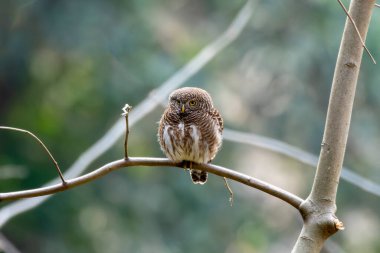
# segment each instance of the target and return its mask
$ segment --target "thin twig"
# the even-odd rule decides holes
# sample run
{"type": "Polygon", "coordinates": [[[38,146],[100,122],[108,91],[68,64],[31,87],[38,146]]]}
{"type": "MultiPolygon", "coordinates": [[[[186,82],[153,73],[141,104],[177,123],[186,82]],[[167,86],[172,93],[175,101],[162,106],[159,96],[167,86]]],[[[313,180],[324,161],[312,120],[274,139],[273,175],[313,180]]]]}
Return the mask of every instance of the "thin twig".
{"type": "MultiPolygon", "coordinates": [[[[185,65],[171,76],[152,93],[140,103],[134,109],[131,113],[128,124],[132,125],[145,117],[149,113],[154,110],[159,103],[167,98],[168,94],[174,89],[178,87],[191,78],[217,55],[222,52],[225,48],[238,38],[251,17],[253,12],[253,2],[249,0],[240,10],[227,29],[213,41],[207,45],[185,65]]],[[[114,144],[123,134],[123,120],[118,120],[105,134],[90,147],[82,153],[72,165],[65,172],[65,177],[72,178],[78,176],[96,159],[110,149],[114,144]]],[[[12,203],[0,209],[0,228],[11,219],[20,214],[38,206],[46,200],[48,196],[38,198],[22,200],[12,203]]],[[[49,185],[56,183],[56,179],[49,182],[44,185],[49,185]]]]}
{"type": "Polygon", "coordinates": [[[376,7],[380,8],[380,4],[375,4],[376,7]]]}
{"type": "Polygon", "coordinates": [[[132,108],[133,107],[125,103],[125,105],[122,109],[123,113],[122,114],[123,117],[124,115],[125,119],[126,127],[125,125],[126,130],[125,134],[124,151],[125,151],[124,158],[127,159],[128,159],[128,144],[129,128],[128,115],[132,108]]]}
{"type": "Polygon", "coordinates": [[[225,187],[226,187],[230,195],[229,200],[231,208],[233,205],[233,192],[230,186],[229,185],[226,177],[223,177],[225,183],[225,187]]]}
{"type": "Polygon", "coordinates": [[[51,153],[41,140],[35,135],[31,132],[30,131],[18,128],[11,127],[5,126],[0,126],[0,129],[7,130],[16,131],[20,132],[25,133],[33,137],[42,147],[46,152],[52,161],[58,173],[63,185],[67,184],[66,183],[66,182],[61,171],[57,162],[51,153]]]}
{"type": "MultiPolygon", "coordinates": [[[[4,193],[0,193],[0,200],[11,200],[23,198],[29,198],[47,195],[59,192],[87,183],[103,176],[115,170],[123,167],[140,166],[167,166],[183,168],[183,162],[174,162],[168,159],[164,158],[134,157],[129,157],[129,160],[122,159],[107,164],[91,172],[76,178],[67,180],[66,187],[59,184],[38,188],[37,189],[20,191],[4,193]]],[[[224,167],[211,164],[201,164],[193,163],[193,168],[196,169],[206,171],[222,177],[228,178],[260,190],[280,199],[288,203],[298,209],[303,201],[304,200],[299,197],[278,187],[258,179],[224,167]]]]}
{"type": "Polygon", "coordinates": [[[362,45],[367,53],[370,57],[374,64],[376,64],[376,61],[372,55],[369,50],[366,46],[364,41],[361,36],[358,28],[355,22],[352,18],[351,16],[344,5],[341,1],[342,0],[337,0],[344,11],[354,27],[357,34],[360,40],[362,45]]]}

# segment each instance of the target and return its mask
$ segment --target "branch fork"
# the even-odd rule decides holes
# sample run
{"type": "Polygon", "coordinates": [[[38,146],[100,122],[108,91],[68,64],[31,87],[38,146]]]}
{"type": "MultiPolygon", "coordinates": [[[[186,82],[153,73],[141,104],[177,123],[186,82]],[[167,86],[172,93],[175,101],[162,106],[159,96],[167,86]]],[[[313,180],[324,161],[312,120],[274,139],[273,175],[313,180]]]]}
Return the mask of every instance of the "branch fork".
{"type": "Polygon", "coordinates": [[[322,144],[317,168],[311,192],[307,199],[301,206],[301,212],[305,221],[302,230],[292,251],[294,253],[302,253],[306,252],[315,253],[320,252],[326,239],[336,232],[344,229],[344,224],[335,217],[336,205],[336,199],[339,181],[344,158],[357,82],[364,48],[370,56],[371,56],[364,43],[368,29],[375,0],[352,0],[350,6],[350,11],[347,11],[342,2],[338,0],[342,7],[345,11],[349,19],[346,21],[334,74],[330,96],[322,144]]]}

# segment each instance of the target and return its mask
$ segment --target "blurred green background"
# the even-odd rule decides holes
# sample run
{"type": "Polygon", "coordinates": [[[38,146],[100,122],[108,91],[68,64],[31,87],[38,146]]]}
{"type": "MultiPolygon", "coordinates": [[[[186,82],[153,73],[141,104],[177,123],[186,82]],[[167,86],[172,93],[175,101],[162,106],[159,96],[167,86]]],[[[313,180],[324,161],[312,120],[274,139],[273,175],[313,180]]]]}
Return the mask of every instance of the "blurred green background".
{"type": "MultiPolygon", "coordinates": [[[[126,103],[136,106],[203,48],[226,29],[246,1],[128,0],[1,0],[0,5],[0,124],[27,129],[38,135],[51,150],[63,170],[69,167],[81,153],[102,136],[120,116],[122,106],[126,103]]],[[[235,194],[233,208],[229,205],[227,192],[222,179],[212,175],[204,187],[193,185],[188,174],[179,169],[134,167],[120,170],[85,185],[56,195],[37,208],[14,218],[2,228],[2,233],[22,252],[161,252],[165,253],[202,252],[289,252],[296,240],[302,226],[299,214],[286,204],[259,191],[231,182],[235,194]]],[[[268,0],[255,3],[253,16],[239,38],[184,85],[201,87],[209,91],[224,118],[226,127],[275,138],[314,153],[319,153],[333,72],[345,18],[344,14],[336,1],[318,0],[300,1],[296,0],[278,1],[268,0]]],[[[345,164],[354,171],[376,182],[380,182],[379,160],[380,140],[380,66],[372,64],[368,56],[364,55],[354,108],[345,164]]],[[[283,156],[245,145],[226,141],[214,162],[270,182],[305,198],[310,190],[315,169],[283,156]]],[[[380,199],[342,180],[339,186],[337,214],[347,228],[332,238],[341,252],[380,252],[380,199]]],[[[20,133],[0,131],[0,192],[38,187],[57,175],[47,156],[33,139],[20,133]]],[[[156,129],[163,107],[159,107],[132,127],[130,137],[130,156],[163,156],[156,139],[156,129]]],[[[380,9],[375,9],[366,43],[376,59],[380,62],[380,9]]],[[[89,171],[123,156],[123,139],[92,164],[89,171]]]]}

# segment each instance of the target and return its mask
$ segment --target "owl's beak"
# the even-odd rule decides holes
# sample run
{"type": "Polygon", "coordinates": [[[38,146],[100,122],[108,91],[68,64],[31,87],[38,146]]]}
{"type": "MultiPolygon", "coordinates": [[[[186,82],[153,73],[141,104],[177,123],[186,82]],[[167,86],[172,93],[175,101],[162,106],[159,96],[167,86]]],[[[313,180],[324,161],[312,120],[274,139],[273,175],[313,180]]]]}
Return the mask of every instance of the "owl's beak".
{"type": "Polygon", "coordinates": [[[186,105],[182,104],[181,111],[181,113],[184,113],[185,111],[185,106],[186,105]]]}

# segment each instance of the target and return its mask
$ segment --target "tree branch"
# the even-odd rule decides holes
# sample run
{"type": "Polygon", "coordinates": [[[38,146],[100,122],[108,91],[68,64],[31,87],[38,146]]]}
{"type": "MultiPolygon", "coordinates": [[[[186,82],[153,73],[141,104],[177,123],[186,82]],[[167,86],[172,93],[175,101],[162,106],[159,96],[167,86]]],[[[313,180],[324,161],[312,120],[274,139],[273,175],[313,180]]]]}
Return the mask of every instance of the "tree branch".
{"type": "MultiPolygon", "coordinates": [[[[199,71],[217,55],[222,52],[225,48],[238,38],[251,17],[253,12],[253,2],[248,0],[225,31],[213,41],[207,45],[184,66],[176,72],[167,80],[163,83],[155,90],[149,94],[149,96],[136,106],[130,115],[129,124],[131,126],[143,118],[149,113],[155,109],[160,102],[166,99],[169,93],[174,89],[180,86],[199,71]]],[[[118,120],[105,134],[90,147],[81,154],[77,159],[67,170],[64,175],[69,178],[75,177],[79,175],[96,159],[108,150],[123,134],[123,120],[118,120]]],[[[12,218],[37,206],[44,202],[49,197],[47,196],[37,198],[21,200],[15,202],[0,209],[0,228],[12,218]]],[[[55,179],[46,184],[48,185],[58,182],[55,179]]]]}
{"type": "MultiPolygon", "coordinates": [[[[66,180],[66,185],[58,184],[53,185],[30,190],[10,192],[8,193],[0,193],[0,200],[11,200],[23,198],[29,198],[47,195],[67,190],[94,180],[107,174],[113,171],[124,167],[139,166],[168,166],[177,167],[183,169],[183,165],[182,162],[178,163],[165,158],[132,157],[131,158],[118,160],[107,164],[98,169],[76,178],[72,179],[66,180]]],[[[244,184],[260,190],[280,199],[288,203],[298,209],[303,200],[299,197],[280,188],[258,179],[224,167],[211,164],[199,164],[193,163],[193,169],[203,170],[244,184]]]]}
{"type": "Polygon", "coordinates": [[[0,252],[11,253],[20,253],[20,251],[4,236],[1,232],[0,235],[0,252]]]}
{"type": "Polygon", "coordinates": [[[367,53],[370,57],[374,64],[376,64],[376,61],[365,44],[364,40],[363,40],[361,35],[360,34],[359,29],[357,27],[355,22],[349,13],[344,5],[341,0],[338,0],[338,2],[344,11],[354,27],[357,34],[359,38],[362,45],[367,53]]]}
{"type": "MultiPolygon", "coordinates": [[[[342,167],[347,140],[349,129],[354,98],[359,71],[362,57],[363,49],[361,41],[355,34],[355,29],[351,22],[347,20],[344,32],[334,75],[327,115],[324,135],[321,147],[321,152],[315,180],[311,194],[311,198],[317,200],[321,198],[327,198],[335,202],[340,173],[342,167]]],[[[373,0],[353,0],[350,7],[351,16],[356,20],[357,26],[363,38],[365,39],[369,24],[374,2],[373,0]]]]}
{"type": "MultiPolygon", "coordinates": [[[[307,252],[320,252],[325,240],[338,231],[343,228],[343,224],[335,217],[336,207],[336,197],[340,174],[344,158],[351,117],[352,109],[363,51],[362,42],[357,35],[354,27],[351,21],[347,18],[344,30],[337,61],[333,80],[329,103],[325,127],[319,160],[315,177],[311,192],[309,196],[300,208],[304,221],[304,225],[292,252],[296,253],[307,252]]],[[[365,39],[368,29],[375,0],[352,0],[350,6],[350,15],[356,23],[358,29],[362,38],[365,39]]]]}

